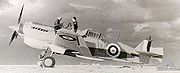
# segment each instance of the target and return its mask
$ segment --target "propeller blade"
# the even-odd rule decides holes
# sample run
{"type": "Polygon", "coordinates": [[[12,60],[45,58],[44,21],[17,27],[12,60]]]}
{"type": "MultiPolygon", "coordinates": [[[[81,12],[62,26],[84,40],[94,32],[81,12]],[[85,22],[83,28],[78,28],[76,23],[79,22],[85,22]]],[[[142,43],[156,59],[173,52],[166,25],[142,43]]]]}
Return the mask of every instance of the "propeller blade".
{"type": "Polygon", "coordinates": [[[23,4],[21,11],[19,15],[18,21],[18,25],[21,21],[22,15],[24,7],[24,6],[23,4]]]}
{"type": "Polygon", "coordinates": [[[13,33],[10,41],[9,44],[10,45],[14,39],[15,37],[16,39],[18,34],[15,30],[14,33],[13,33]]]}
{"type": "MultiPolygon", "coordinates": [[[[11,39],[9,43],[9,46],[15,38],[17,38],[18,33],[15,31],[14,31],[11,37],[11,39]]],[[[21,11],[19,15],[18,22],[18,24],[21,22],[23,10],[24,9],[24,5],[23,4],[21,11]]]]}

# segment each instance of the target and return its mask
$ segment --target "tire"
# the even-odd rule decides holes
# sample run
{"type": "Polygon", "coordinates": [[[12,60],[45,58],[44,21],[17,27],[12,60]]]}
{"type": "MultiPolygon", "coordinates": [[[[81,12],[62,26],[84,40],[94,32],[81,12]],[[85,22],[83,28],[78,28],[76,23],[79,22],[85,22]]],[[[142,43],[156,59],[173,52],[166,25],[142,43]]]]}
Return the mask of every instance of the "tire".
{"type": "Polygon", "coordinates": [[[55,65],[55,59],[51,56],[47,56],[49,57],[45,57],[43,60],[43,63],[44,67],[51,68],[53,68],[55,65]]]}

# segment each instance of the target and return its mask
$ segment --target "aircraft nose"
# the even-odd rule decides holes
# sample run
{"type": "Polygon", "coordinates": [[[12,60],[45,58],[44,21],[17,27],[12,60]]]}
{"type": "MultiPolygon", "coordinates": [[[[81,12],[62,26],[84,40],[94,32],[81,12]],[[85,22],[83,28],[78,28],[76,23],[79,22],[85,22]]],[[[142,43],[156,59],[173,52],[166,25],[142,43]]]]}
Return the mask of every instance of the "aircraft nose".
{"type": "Polygon", "coordinates": [[[12,25],[14,26],[9,26],[10,29],[14,31],[18,31],[19,27],[18,25],[12,25]]]}

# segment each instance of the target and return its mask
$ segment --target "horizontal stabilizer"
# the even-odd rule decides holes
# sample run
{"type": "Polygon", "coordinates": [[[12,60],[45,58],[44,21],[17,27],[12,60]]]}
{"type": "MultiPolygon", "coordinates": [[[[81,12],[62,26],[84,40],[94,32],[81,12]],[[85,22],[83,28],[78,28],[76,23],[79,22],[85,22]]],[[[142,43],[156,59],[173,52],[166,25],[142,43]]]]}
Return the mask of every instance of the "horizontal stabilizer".
{"type": "Polygon", "coordinates": [[[151,48],[151,52],[139,51],[135,51],[138,52],[140,54],[148,55],[151,56],[155,57],[156,56],[163,56],[164,54],[163,48],[151,48]]]}
{"type": "Polygon", "coordinates": [[[162,58],[163,54],[161,54],[161,52],[163,53],[163,48],[160,50],[161,52],[159,53],[159,52],[154,52],[152,51],[153,52],[137,51],[139,53],[139,61],[144,63],[147,64],[149,63],[151,57],[154,57],[154,58],[162,58]],[[162,51],[161,50],[162,50],[162,51]]]}
{"type": "Polygon", "coordinates": [[[155,48],[151,47],[151,51],[149,52],[159,55],[164,55],[164,49],[160,47],[155,48]]]}

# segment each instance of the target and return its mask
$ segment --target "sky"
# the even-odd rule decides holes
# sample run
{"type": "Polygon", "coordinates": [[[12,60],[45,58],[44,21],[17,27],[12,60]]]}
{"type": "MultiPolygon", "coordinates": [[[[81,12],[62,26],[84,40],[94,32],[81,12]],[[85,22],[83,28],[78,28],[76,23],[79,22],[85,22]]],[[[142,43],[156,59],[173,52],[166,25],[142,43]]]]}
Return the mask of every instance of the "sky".
{"type": "Polygon", "coordinates": [[[1,49],[0,54],[0,64],[34,64],[37,59],[38,54],[42,51],[35,49],[33,49],[23,44],[23,39],[19,38],[14,41],[11,46],[7,46],[10,39],[12,32],[8,27],[8,26],[17,24],[17,21],[21,7],[23,4],[25,5],[23,14],[22,21],[33,21],[42,23],[48,25],[53,25],[53,24],[57,17],[62,16],[65,23],[71,20],[71,17],[76,16],[79,23],[80,29],[90,28],[94,30],[102,33],[105,35],[110,36],[110,39],[114,40],[118,40],[133,47],[135,47],[144,39],[151,35],[153,39],[153,47],[162,47],[169,50],[174,49],[173,51],[179,50],[180,45],[180,1],[178,0],[0,0],[0,45],[1,49]],[[22,62],[21,60],[26,60],[22,62]],[[119,38],[117,37],[119,34],[119,38]]]}

